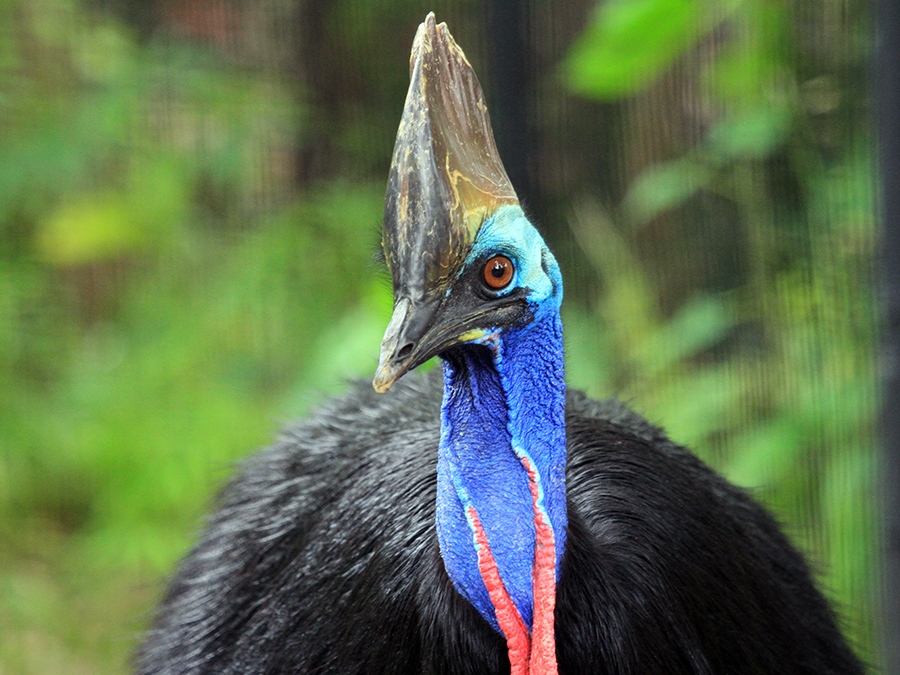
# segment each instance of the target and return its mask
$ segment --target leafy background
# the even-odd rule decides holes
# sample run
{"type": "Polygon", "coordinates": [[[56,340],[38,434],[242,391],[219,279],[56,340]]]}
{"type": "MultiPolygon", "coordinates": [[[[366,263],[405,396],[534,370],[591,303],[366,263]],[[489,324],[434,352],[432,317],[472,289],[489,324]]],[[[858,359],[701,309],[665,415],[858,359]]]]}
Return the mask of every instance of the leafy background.
{"type": "Polygon", "coordinates": [[[841,610],[844,628],[863,657],[877,665],[876,388],[873,276],[877,238],[868,109],[869,5],[855,0],[643,0],[494,2],[169,0],[0,0],[0,673],[121,673],[177,560],[188,548],[212,497],[238,459],[269,442],[280,424],[304,414],[352,377],[370,377],[391,305],[389,284],[374,262],[387,167],[407,83],[407,53],[417,24],[431,8],[448,23],[483,79],[501,147],[520,195],[557,252],[567,279],[566,325],[569,381],[597,397],[619,396],[771,507],[817,567],[823,587],[841,610]],[[500,27],[519,36],[525,77],[510,98],[500,27]],[[504,113],[520,110],[519,127],[504,113]]]}

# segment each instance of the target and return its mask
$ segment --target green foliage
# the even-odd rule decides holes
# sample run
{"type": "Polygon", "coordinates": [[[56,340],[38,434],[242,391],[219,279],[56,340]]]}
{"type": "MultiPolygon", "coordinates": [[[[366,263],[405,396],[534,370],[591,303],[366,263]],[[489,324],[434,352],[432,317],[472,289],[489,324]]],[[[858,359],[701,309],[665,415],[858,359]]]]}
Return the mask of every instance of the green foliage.
{"type": "Polygon", "coordinates": [[[877,589],[875,503],[877,457],[875,355],[876,324],[870,277],[859,270],[871,271],[874,229],[869,222],[867,240],[850,250],[834,251],[835,241],[824,236],[811,261],[812,270],[779,272],[772,281],[741,293],[694,296],[669,318],[657,308],[657,293],[607,215],[595,204],[586,204],[573,219],[573,231],[603,277],[605,294],[592,308],[567,307],[565,318],[570,383],[600,397],[614,392],[725,473],[734,483],[752,489],[787,523],[793,539],[806,551],[822,574],[821,583],[842,610],[849,635],[866,658],[873,659],[873,614],[877,589]],[[765,336],[745,349],[728,343],[749,327],[765,336]],[[600,340],[590,332],[599,317],[604,325],[600,340]],[[756,309],[760,304],[768,309],[761,316],[756,309]]]}
{"type": "MultiPolygon", "coordinates": [[[[874,663],[874,607],[877,603],[877,531],[875,520],[877,398],[875,372],[876,317],[873,294],[875,235],[872,168],[863,107],[852,97],[865,66],[865,51],[819,52],[816,64],[797,52],[800,3],[751,1],[726,7],[644,0],[605,3],[564,64],[567,82],[582,95],[605,99],[627,95],[646,102],[650,85],[682,59],[702,59],[704,70],[681,81],[714,112],[697,141],[638,171],[619,205],[605,208],[587,199],[571,218],[571,229],[602,282],[605,294],[587,307],[569,306],[565,325],[581,332],[601,317],[606,338],[588,343],[582,335],[569,340],[570,380],[600,395],[617,392],[739,484],[750,488],[786,522],[790,533],[821,572],[823,586],[841,610],[849,636],[865,659],[874,663]],[[698,201],[713,196],[736,214],[745,276],[726,291],[693,290],[674,311],[661,309],[653,258],[641,259],[639,243],[653,225],[688,218],[698,201]],[[669,11],[677,16],[662,29],[644,26],[669,11]],[[796,184],[797,194],[784,194],[785,173],[796,184]],[[660,46],[664,30],[678,49],[660,46]],[[713,26],[720,26],[720,37],[703,36],[713,26]]],[[[851,34],[858,29],[851,10],[840,28],[851,34]]]]}
{"type": "Polygon", "coordinates": [[[701,37],[700,22],[703,17],[702,6],[698,0],[611,0],[598,5],[593,21],[574,47],[566,65],[569,83],[576,89],[594,96],[614,98],[630,92],[636,87],[642,86],[661,74],[672,62],[701,37]]]}
{"type": "Polygon", "coordinates": [[[383,200],[383,183],[332,181],[290,197],[288,156],[278,150],[293,143],[302,114],[293,84],[271,72],[230,69],[211,54],[162,37],[141,45],[127,28],[74,2],[6,2],[0,33],[0,118],[6,143],[0,144],[0,671],[5,673],[120,672],[158,594],[158,585],[189,545],[216,488],[229,476],[232,462],[270,441],[278,424],[313,406],[312,391],[336,390],[345,378],[373,369],[391,293],[372,263],[383,200]]]}

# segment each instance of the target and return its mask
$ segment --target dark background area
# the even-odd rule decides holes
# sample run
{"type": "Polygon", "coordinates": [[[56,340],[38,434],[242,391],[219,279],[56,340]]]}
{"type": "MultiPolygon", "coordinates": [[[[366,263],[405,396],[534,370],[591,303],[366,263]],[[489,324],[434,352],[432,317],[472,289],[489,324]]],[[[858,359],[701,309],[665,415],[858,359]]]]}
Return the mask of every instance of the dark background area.
{"type": "Polygon", "coordinates": [[[878,526],[876,253],[879,247],[871,102],[871,5],[853,0],[607,0],[603,2],[182,0],[0,0],[0,673],[121,673],[174,565],[187,548],[232,464],[272,439],[282,423],[305,414],[352,378],[371,378],[391,305],[389,281],[375,262],[387,169],[408,82],[409,49],[418,24],[431,9],[448,25],[482,80],[502,157],[520,198],[560,260],[566,283],[565,320],[569,382],[597,397],[619,396],[769,506],[813,562],[859,654],[877,666],[878,526]]]}

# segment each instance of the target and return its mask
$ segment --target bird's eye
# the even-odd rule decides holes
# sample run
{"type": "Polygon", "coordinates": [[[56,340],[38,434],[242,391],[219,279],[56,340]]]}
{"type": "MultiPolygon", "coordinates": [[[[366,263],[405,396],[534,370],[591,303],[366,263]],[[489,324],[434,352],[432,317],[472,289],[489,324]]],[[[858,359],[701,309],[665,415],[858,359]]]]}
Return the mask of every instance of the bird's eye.
{"type": "Polygon", "coordinates": [[[495,290],[499,290],[504,288],[509,285],[513,277],[514,271],[514,267],[511,261],[504,256],[496,256],[488,260],[484,268],[484,280],[488,287],[495,290]]]}

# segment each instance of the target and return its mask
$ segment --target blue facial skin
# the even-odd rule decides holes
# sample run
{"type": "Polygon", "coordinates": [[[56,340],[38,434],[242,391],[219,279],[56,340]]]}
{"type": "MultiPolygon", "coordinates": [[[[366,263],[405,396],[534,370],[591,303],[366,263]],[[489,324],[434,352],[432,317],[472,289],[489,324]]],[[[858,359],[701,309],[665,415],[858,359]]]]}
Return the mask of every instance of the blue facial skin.
{"type": "Polygon", "coordinates": [[[562,297],[562,283],[558,265],[535,228],[528,222],[519,206],[504,206],[482,225],[463,268],[484,263],[487,256],[504,255],[512,261],[516,274],[504,293],[519,288],[525,289],[531,320],[521,325],[499,329],[487,325],[465,334],[463,343],[483,346],[479,348],[457,348],[455,357],[444,360],[445,384],[438,468],[437,532],[445,567],[457,590],[499,631],[493,607],[478,568],[472,525],[465,515],[470,505],[476,510],[506,589],[529,629],[533,618],[534,508],[523,457],[529,458],[537,470],[541,504],[554,530],[557,578],[566,535],[565,465],[566,452],[564,414],[565,391],[562,334],[559,310],[562,297]]]}

